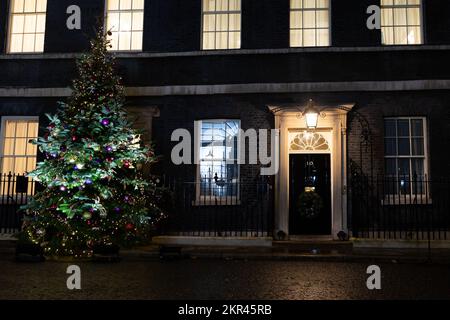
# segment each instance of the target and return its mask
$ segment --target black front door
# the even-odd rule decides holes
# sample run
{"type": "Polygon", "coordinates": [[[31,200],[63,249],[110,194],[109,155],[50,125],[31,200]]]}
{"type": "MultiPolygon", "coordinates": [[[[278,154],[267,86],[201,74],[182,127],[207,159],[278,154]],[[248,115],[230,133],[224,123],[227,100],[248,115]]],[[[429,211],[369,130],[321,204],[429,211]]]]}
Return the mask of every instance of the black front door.
{"type": "Polygon", "coordinates": [[[330,154],[292,154],[290,157],[290,206],[289,231],[291,235],[329,235],[332,233],[331,226],[331,185],[330,154]]]}

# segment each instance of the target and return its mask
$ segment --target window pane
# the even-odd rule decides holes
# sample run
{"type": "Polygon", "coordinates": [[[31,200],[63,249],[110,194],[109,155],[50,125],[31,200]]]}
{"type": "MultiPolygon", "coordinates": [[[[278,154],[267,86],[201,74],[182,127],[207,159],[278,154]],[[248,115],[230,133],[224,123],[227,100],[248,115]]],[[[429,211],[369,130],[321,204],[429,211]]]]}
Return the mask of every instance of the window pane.
{"type": "Polygon", "coordinates": [[[290,16],[290,20],[291,28],[302,28],[302,12],[298,11],[291,11],[290,16]]]}
{"type": "Polygon", "coordinates": [[[24,31],[24,24],[25,16],[23,15],[14,15],[12,18],[12,28],[11,32],[15,34],[18,33],[23,33],[24,31]]]}
{"type": "Polygon", "coordinates": [[[27,13],[36,12],[36,0],[25,0],[24,3],[24,12],[27,13]]]}
{"type": "Polygon", "coordinates": [[[35,35],[33,34],[26,34],[24,35],[23,52],[34,52],[35,50],[35,35]]]}
{"type": "Polygon", "coordinates": [[[216,16],[212,14],[206,14],[208,15],[204,15],[203,30],[206,31],[215,31],[215,26],[216,22],[215,18],[216,16]]]}
{"type": "Polygon", "coordinates": [[[302,1],[304,0],[291,0],[291,9],[298,9],[302,8],[302,1]]]}
{"type": "Polygon", "coordinates": [[[216,34],[216,38],[215,49],[227,49],[228,47],[228,32],[217,32],[216,34]]]}
{"type": "Polygon", "coordinates": [[[303,46],[315,46],[316,44],[315,33],[315,29],[305,29],[303,33],[303,46]]]}
{"type": "Polygon", "coordinates": [[[413,138],[412,141],[412,155],[418,156],[419,155],[424,155],[424,139],[422,138],[413,138]]]}
{"type": "Polygon", "coordinates": [[[211,11],[215,11],[215,0],[203,0],[203,10],[206,12],[211,11]]]}
{"type": "Polygon", "coordinates": [[[304,23],[304,28],[315,28],[316,26],[316,16],[315,11],[304,11],[303,15],[304,23]]]}
{"type": "Polygon", "coordinates": [[[241,19],[240,14],[230,14],[229,17],[229,30],[234,31],[232,30],[240,31],[241,29],[241,19]]]}
{"type": "Polygon", "coordinates": [[[317,12],[317,27],[320,28],[328,28],[329,24],[329,16],[328,11],[327,11],[322,10],[317,12]]]}
{"type": "Polygon", "coordinates": [[[128,10],[132,9],[132,1],[130,0],[120,0],[120,10],[128,10]]]}
{"type": "Polygon", "coordinates": [[[119,34],[119,50],[130,50],[131,44],[131,36],[130,32],[122,32],[120,33],[119,34]]]}
{"type": "Polygon", "coordinates": [[[424,135],[423,130],[423,120],[419,119],[412,119],[411,122],[412,136],[421,137],[425,136],[424,135]]]}
{"type": "Polygon", "coordinates": [[[227,31],[228,29],[228,15],[226,14],[221,14],[216,16],[217,21],[216,23],[217,31],[227,31]]]}
{"type": "Polygon", "coordinates": [[[315,8],[315,0],[303,0],[304,9],[305,8],[315,8]]]}
{"type": "Polygon", "coordinates": [[[14,148],[14,138],[6,138],[4,139],[3,154],[6,156],[10,156],[15,155],[14,148]]]}
{"type": "Polygon", "coordinates": [[[241,46],[241,33],[239,32],[230,32],[229,37],[229,48],[232,49],[239,49],[241,46]]]}
{"type": "Polygon", "coordinates": [[[407,156],[411,155],[410,150],[410,142],[409,138],[399,138],[398,141],[398,155],[403,156],[407,156]]]}
{"type": "Polygon", "coordinates": [[[293,47],[299,47],[303,46],[303,42],[302,31],[300,30],[291,30],[290,35],[290,46],[293,47]]]}
{"type": "Polygon", "coordinates": [[[108,0],[108,10],[118,10],[119,8],[119,1],[121,0],[108,0]]]}
{"type": "Polygon", "coordinates": [[[318,29],[317,32],[317,46],[329,46],[329,29],[318,29]]]}
{"type": "Polygon", "coordinates": [[[142,50],[143,37],[143,33],[140,31],[138,32],[133,32],[132,35],[132,45],[131,49],[134,50],[142,50]]]}
{"type": "Polygon", "coordinates": [[[144,8],[144,0],[133,0],[133,10],[139,9],[143,10],[144,8]]]}
{"type": "Polygon", "coordinates": [[[215,33],[204,33],[203,36],[203,49],[209,50],[210,49],[214,49],[215,47],[215,33]]]}
{"type": "Polygon", "coordinates": [[[37,12],[46,12],[47,4],[47,0],[37,0],[36,9],[37,12]]]}
{"type": "Polygon", "coordinates": [[[409,120],[405,120],[401,119],[403,120],[398,120],[397,127],[398,125],[398,136],[403,137],[409,137],[410,133],[409,126],[409,120]]]}
{"type": "Polygon", "coordinates": [[[26,33],[31,33],[35,32],[36,28],[37,15],[27,15],[25,16],[24,31],[26,33]]]}
{"type": "Polygon", "coordinates": [[[24,10],[24,0],[13,0],[12,11],[14,13],[22,13],[24,10]]]}
{"type": "Polygon", "coordinates": [[[132,16],[132,30],[135,31],[142,31],[143,29],[144,17],[143,12],[134,12],[132,16]]]}

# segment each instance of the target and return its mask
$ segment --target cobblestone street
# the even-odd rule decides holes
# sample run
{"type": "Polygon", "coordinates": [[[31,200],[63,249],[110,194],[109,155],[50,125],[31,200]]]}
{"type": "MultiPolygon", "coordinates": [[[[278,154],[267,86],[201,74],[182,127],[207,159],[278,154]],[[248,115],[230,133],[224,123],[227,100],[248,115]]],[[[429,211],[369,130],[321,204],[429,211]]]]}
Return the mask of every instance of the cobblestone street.
{"type": "Polygon", "coordinates": [[[144,261],[128,260],[114,264],[80,263],[82,275],[82,291],[69,291],[66,287],[66,268],[71,264],[65,263],[48,262],[39,264],[26,264],[13,262],[11,256],[2,256],[0,260],[0,299],[196,299],[358,299],[450,299],[450,269],[448,265],[406,264],[381,264],[382,278],[382,291],[369,291],[366,286],[366,270],[368,264],[352,263],[224,260],[210,260],[206,259],[169,261],[148,260],[144,261]]]}

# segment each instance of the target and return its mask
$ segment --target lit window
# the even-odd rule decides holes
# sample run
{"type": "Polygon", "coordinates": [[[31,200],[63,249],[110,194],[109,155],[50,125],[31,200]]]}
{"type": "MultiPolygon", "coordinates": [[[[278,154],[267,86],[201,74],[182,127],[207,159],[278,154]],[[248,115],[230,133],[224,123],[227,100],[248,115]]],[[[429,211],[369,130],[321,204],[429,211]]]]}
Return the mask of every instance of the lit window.
{"type": "Polygon", "coordinates": [[[381,0],[382,18],[382,43],[385,45],[407,45],[420,44],[422,43],[421,12],[421,0],[381,0]]]}
{"type": "Polygon", "coordinates": [[[203,33],[202,46],[203,50],[226,49],[239,49],[241,46],[241,0],[203,0],[202,14],[203,26],[203,33]]]}
{"type": "Polygon", "coordinates": [[[9,174],[9,173],[21,175],[34,170],[36,166],[37,146],[28,142],[38,137],[38,118],[15,118],[3,117],[0,146],[0,173],[5,174],[9,174]]]}
{"type": "Polygon", "coordinates": [[[240,127],[240,120],[207,120],[199,122],[199,126],[201,138],[199,149],[199,180],[197,194],[202,198],[208,200],[223,197],[237,197],[239,192],[238,187],[239,178],[238,149],[239,143],[238,139],[240,127]]]}
{"type": "Polygon", "coordinates": [[[111,46],[110,50],[115,51],[138,51],[142,50],[143,42],[144,10],[144,0],[107,0],[107,14],[106,18],[108,31],[112,31],[111,42],[111,46]]]}
{"type": "Polygon", "coordinates": [[[329,46],[330,44],[329,28],[330,24],[329,0],[290,0],[290,47],[306,47],[329,46]]]}
{"type": "Polygon", "coordinates": [[[46,15],[47,0],[11,0],[10,5],[10,20],[8,53],[25,53],[44,52],[44,47],[46,15]]]}
{"type": "Polygon", "coordinates": [[[424,118],[417,118],[385,118],[385,173],[387,178],[386,189],[388,194],[404,195],[419,194],[424,194],[425,183],[427,179],[427,156],[426,133],[426,122],[424,118]]]}

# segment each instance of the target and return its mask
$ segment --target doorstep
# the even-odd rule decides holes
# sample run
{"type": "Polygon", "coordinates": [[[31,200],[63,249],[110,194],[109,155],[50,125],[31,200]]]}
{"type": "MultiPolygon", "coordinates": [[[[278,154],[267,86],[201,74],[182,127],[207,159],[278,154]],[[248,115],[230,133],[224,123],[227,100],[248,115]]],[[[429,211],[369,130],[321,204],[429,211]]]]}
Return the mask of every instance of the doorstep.
{"type": "Polygon", "coordinates": [[[152,239],[152,243],[156,245],[165,246],[191,246],[214,247],[259,247],[268,248],[272,247],[273,239],[270,237],[206,237],[184,236],[157,236],[152,239]]]}

